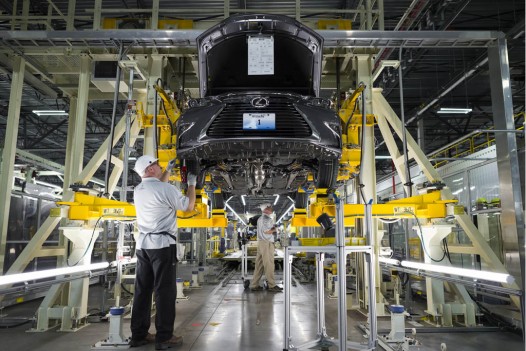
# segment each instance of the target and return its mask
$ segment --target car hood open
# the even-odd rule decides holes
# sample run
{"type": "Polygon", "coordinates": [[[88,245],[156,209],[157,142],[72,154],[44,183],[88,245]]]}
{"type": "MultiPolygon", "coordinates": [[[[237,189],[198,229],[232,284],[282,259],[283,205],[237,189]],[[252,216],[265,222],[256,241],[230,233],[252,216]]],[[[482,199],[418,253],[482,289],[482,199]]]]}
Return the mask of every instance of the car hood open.
{"type": "Polygon", "coordinates": [[[234,15],[205,31],[197,38],[199,62],[200,93],[202,97],[225,93],[255,91],[294,92],[302,95],[319,96],[323,39],[318,33],[289,17],[280,15],[248,14],[244,15],[234,15]]]}

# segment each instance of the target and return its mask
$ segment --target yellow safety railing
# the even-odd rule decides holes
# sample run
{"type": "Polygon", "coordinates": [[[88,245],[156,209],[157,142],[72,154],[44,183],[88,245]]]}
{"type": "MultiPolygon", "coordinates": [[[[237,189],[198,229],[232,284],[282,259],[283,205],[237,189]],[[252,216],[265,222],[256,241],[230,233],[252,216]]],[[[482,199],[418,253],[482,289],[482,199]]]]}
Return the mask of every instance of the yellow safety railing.
{"type": "MultiPolygon", "coordinates": [[[[495,144],[495,133],[491,132],[481,132],[469,136],[462,140],[430,156],[431,160],[435,158],[460,158],[465,157],[495,144]]],[[[450,162],[450,160],[434,160],[434,167],[438,168],[450,162]]],[[[526,113],[522,112],[514,115],[514,120],[516,120],[522,116],[523,118],[526,113]]],[[[517,127],[517,130],[523,130],[525,126],[517,127]]],[[[493,129],[491,126],[488,130],[493,129]]]]}

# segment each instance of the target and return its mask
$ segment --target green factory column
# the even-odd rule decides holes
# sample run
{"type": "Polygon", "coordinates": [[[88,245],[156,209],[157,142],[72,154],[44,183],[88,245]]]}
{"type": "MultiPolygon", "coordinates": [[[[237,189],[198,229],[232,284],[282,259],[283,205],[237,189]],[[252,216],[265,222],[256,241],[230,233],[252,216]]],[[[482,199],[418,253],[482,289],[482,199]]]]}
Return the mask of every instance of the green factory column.
{"type": "Polygon", "coordinates": [[[13,71],[8,112],[8,116],[3,150],[2,155],[2,162],[0,172],[0,271],[3,276],[4,270],[4,265],[9,214],[10,208],[11,193],[13,184],[13,166],[15,162],[16,145],[18,136],[19,120],[25,68],[25,60],[19,56],[13,57],[13,71]]]}

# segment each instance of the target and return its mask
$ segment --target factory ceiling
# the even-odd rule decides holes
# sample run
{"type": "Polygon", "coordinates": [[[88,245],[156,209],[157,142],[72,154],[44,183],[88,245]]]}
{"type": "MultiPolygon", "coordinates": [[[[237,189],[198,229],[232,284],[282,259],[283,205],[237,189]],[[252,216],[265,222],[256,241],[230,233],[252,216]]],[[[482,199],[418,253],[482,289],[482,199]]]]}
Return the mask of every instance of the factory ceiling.
{"type": "MultiPolygon", "coordinates": [[[[24,8],[25,1],[0,0],[0,37],[4,40],[0,50],[0,141],[5,139],[12,71],[12,54],[23,55],[28,61],[23,92],[17,148],[62,165],[65,161],[68,116],[38,116],[31,111],[38,109],[69,110],[70,100],[76,93],[81,52],[86,52],[97,60],[113,60],[119,48],[118,39],[101,37],[98,43],[50,40],[20,41],[11,38],[7,31],[26,29],[30,31],[92,31],[94,24],[96,1],[75,1],[73,28],[67,28],[66,19],[71,0],[28,1],[29,7],[24,8]],[[23,22],[24,11],[33,16],[45,17],[50,11],[55,14],[52,20],[23,22]]],[[[427,46],[409,45],[402,50],[401,70],[403,85],[403,106],[409,131],[416,139],[418,123],[423,129],[423,150],[427,154],[475,130],[492,127],[493,120],[486,48],[459,47],[437,48],[427,46]],[[460,115],[443,115],[436,113],[440,107],[467,107],[473,109],[471,113],[460,115]]],[[[525,45],[524,22],[525,3],[521,0],[498,1],[488,0],[384,0],[384,31],[496,31],[504,33],[507,40],[514,114],[524,112],[525,45]]],[[[362,0],[242,1],[177,1],[159,0],[159,19],[193,19],[193,29],[205,29],[222,20],[226,14],[253,12],[286,14],[297,18],[314,28],[319,20],[334,19],[351,19],[353,30],[364,30],[365,18],[356,11],[368,3],[362,0]]],[[[356,54],[375,50],[378,63],[382,60],[399,60],[399,48],[354,48],[329,42],[325,47],[321,96],[335,97],[337,62],[340,66],[341,91],[348,91],[354,84],[353,70],[347,59],[356,54]]],[[[176,90],[183,86],[195,98],[198,94],[194,47],[188,41],[170,49],[159,41],[150,47],[137,38],[135,52],[168,54],[168,64],[176,74],[166,78],[165,87],[176,90]]],[[[114,95],[91,81],[87,119],[84,164],[88,162],[110,131],[114,95]]],[[[126,28],[133,30],[151,16],[152,0],[103,0],[101,18],[113,18],[125,23],[126,28]]],[[[374,86],[383,89],[383,94],[396,112],[400,115],[399,69],[387,68],[375,79],[374,86]]],[[[393,168],[390,160],[377,159],[377,179],[389,177],[393,168]]],[[[258,203],[275,201],[273,197],[251,201],[245,210],[256,213],[258,203]]],[[[126,95],[121,93],[117,106],[117,116],[122,116],[126,107],[126,95]]],[[[375,147],[377,155],[389,155],[378,133],[375,147]]],[[[276,213],[283,213],[292,203],[286,198],[278,200],[276,213]]],[[[242,210],[240,198],[229,203],[237,210],[242,210]]],[[[143,145],[139,139],[135,151],[140,155],[143,145]]],[[[516,126],[523,125],[523,114],[516,119],[516,126]]],[[[130,172],[131,185],[140,180],[130,172]]],[[[144,82],[138,81],[136,87],[144,89],[144,82]]],[[[48,178],[47,182],[58,182],[59,178],[48,178]]],[[[94,176],[103,178],[104,169],[94,176]]],[[[379,22],[373,28],[378,29],[379,22]]]]}

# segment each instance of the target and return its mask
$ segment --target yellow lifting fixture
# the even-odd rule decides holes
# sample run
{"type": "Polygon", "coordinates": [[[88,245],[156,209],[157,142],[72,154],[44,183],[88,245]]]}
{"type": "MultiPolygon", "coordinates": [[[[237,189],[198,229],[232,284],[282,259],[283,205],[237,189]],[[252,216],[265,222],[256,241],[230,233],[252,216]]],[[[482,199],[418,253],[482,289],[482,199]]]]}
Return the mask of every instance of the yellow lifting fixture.
{"type": "MultiPolygon", "coordinates": [[[[164,168],[170,160],[176,158],[176,151],[175,144],[176,140],[175,125],[181,114],[180,110],[173,99],[169,94],[156,84],[152,86],[156,90],[163,101],[164,108],[159,109],[157,117],[158,141],[159,146],[158,151],[159,164],[164,168]]],[[[151,114],[145,114],[142,102],[137,102],[137,115],[141,128],[152,128],[154,125],[154,116],[151,114]]],[[[174,168],[174,174],[169,178],[172,180],[180,181],[179,167],[174,168]]]]}
{"type": "MultiPolygon", "coordinates": [[[[436,218],[443,218],[447,216],[447,210],[446,205],[454,203],[458,200],[442,200],[441,191],[437,190],[422,195],[418,195],[407,198],[395,200],[382,204],[372,204],[372,214],[374,217],[389,218],[425,218],[429,219],[436,218]]],[[[320,226],[316,220],[323,212],[329,216],[334,217],[336,212],[336,206],[328,198],[320,197],[316,203],[311,204],[309,209],[310,217],[305,210],[304,214],[295,212],[290,225],[296,227],[302,227],[306,226],[315,227],[320,226]]],[[[355,219],[364,216],[364,204],[344,204],[344,227],[351,227],[355,226],[355,219]]]]}
{"type": "MultiPolygon", "coordinates": [[[[56,202],[60,207],[52,209],[50,215],[53,217],[63,217],[72,220],[82,220],[87,222],[95,220],[132,220],[136,218],[135,206],[129,203],[86,194],[81,192],[75,192],[74,201],[68,202],[56,202]]],[[[187,212],[177,211],[177,215],[178,219],[177,223],[179,228],[227,227],[227,220],[224,210],[213,210],[209,218],[209,214],[206,195],[203,190],[198,189],[196,194],[197,200],[194,211],[187,212]]]]}
{"type": "MultiPolygon", "coordinates": [[[[362,114],[358,103],[358,99],[366,86],[360,85],[348,98],[344,100],[338,113],[340,117],[342,126],[342,155],[340,161],[340,170],[338,180],[343,181],[352,179],[359,171],[361,152],[361,140],[360,135],[362,127],[362,114]]],[[[375,117],[371,113],[366,116],[366,126],[370,126],[374,125],[375,117]]]]}

